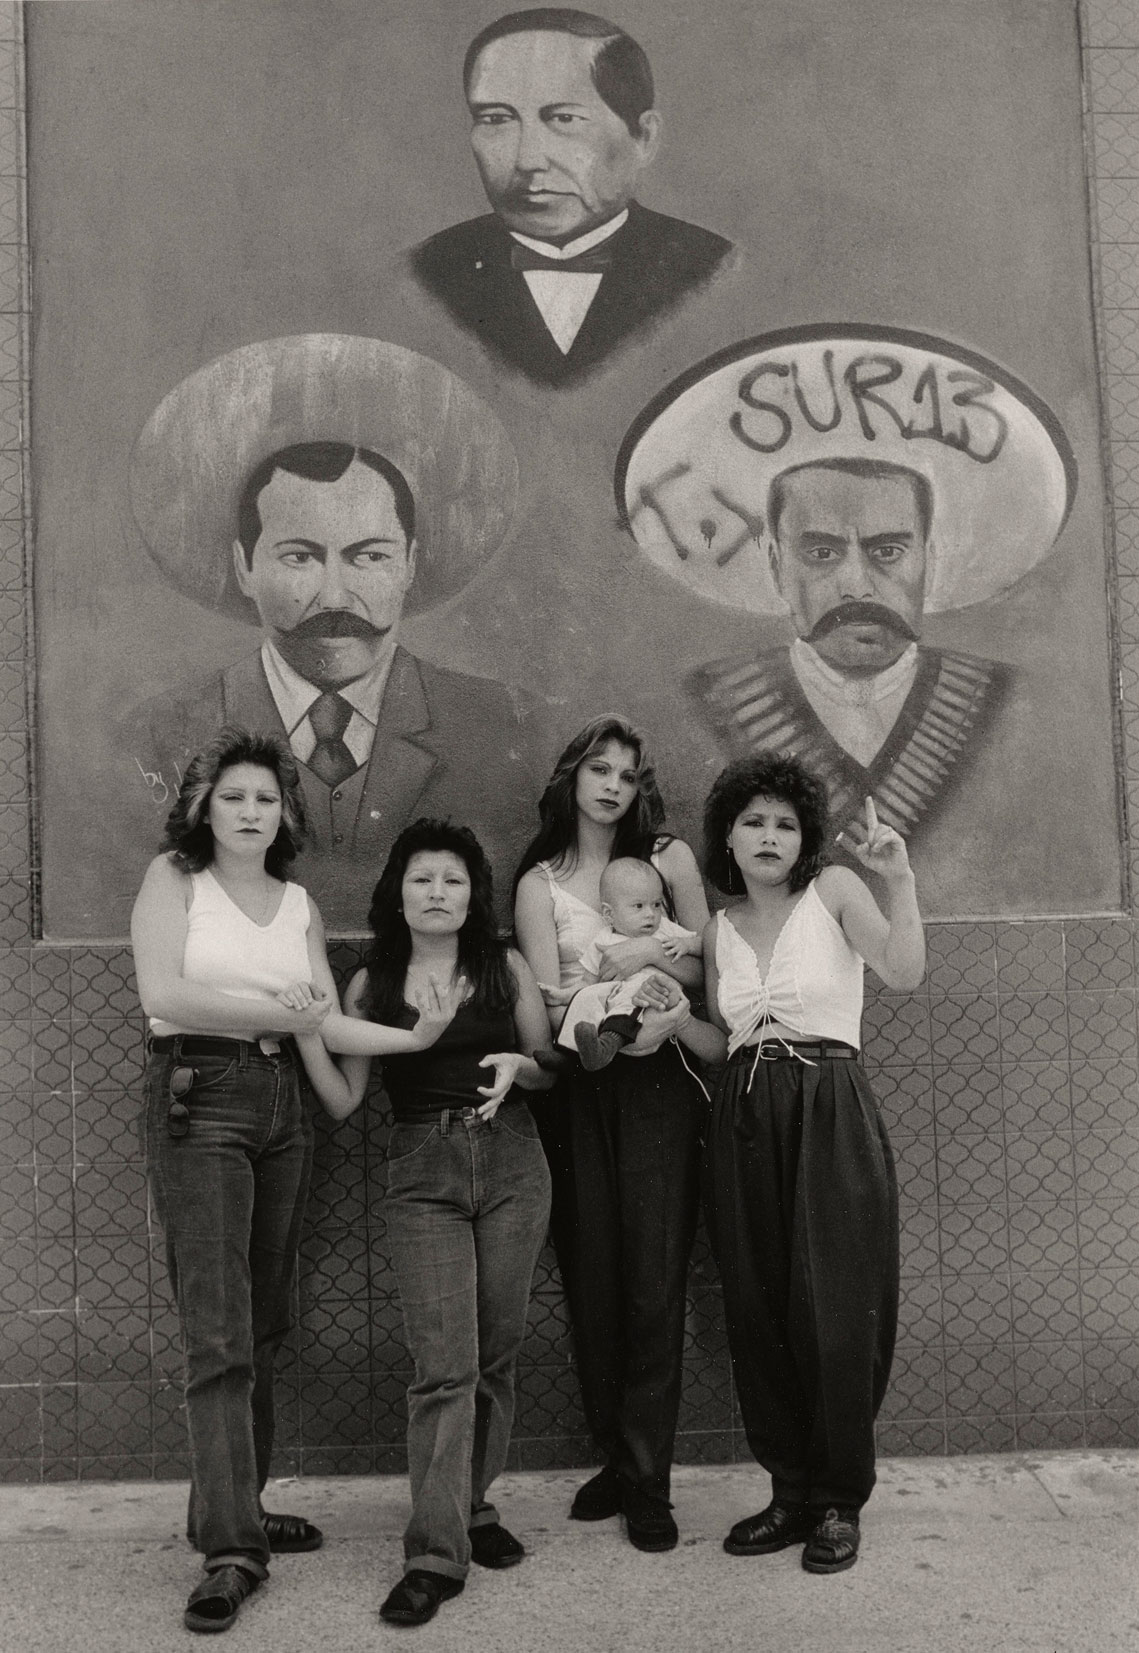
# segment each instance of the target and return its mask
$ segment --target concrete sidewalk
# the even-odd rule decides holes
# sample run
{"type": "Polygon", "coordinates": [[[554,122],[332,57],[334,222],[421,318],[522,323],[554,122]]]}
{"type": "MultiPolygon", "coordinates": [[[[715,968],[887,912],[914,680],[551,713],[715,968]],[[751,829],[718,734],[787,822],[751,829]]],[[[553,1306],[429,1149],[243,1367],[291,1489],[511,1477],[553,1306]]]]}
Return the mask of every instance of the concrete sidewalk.
{"type": "MultiPolygon", "coordinates": [[[[881,1464],[878,1490],[864,1517],[862,1559],[849,1573],[821,1578],[803,1573],[797,1548],[766,1558],[732,1559],[720,1547],[728,1525],[766,1502],[766,1478],[749,1466],[677,1469],[673,1494],[682,1542],[673,1553],[649,1557],[630,1548],[616,1520],[590,1525],[568,1522],[565,1511],[583,1472],[508,1475],[496,1487],[502,1518],[531,1551],[523,1565],[501,1575],[474,1568],[465,1592],[422,1630],[397,1630],[378,1621],[377,1606],[401,1570],[400,1532],[407,1510],[406,1483],[397,1478],[319,1478],[270,1484],[267,1507],[307,1515],[326,1530],[322,1552],[275,1560],[271,1580],[246,1603],[224,1646],[235,1653],[347,1653],[395,1643],[425,1653],[745,1653],[1015,1653],[1135,1653],[1139,1639],[1139,1453],[1072,1452],[943,1459],[897,1459],[881,1464]]],[[[7,1653],[186,1653],[202,1644],[181,1627],[181,1609],[198,1570],[182,1536],[185,1488],[176,1482],[0,1487],[0,1647],[7,1653]]]]}

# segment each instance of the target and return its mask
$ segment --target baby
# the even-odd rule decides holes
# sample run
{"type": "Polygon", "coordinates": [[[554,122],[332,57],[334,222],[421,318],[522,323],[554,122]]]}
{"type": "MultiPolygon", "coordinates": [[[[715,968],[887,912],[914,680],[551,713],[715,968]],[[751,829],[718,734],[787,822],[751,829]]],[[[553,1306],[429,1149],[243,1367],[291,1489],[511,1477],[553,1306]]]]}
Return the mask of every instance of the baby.
{"type": "Polygon", "coordinates": [[[662,876],[647,862],[628,857],[611,860],[600,877],[601,912],[608,925],[582,951],[580,962],[589,984],[564,995],[570,1001],[557,1041],[560,1046],[577,1050],[587,1071],[595,1071],[607,1065],[622,1048],[636,1038],[642,1012],[634,1003],[635,993],[652,971],[646,967],[623,980],[600,981],[606,947],[627,938],[657,937],[669,959],[701,952],[701,938],[694,932],[683,928],[666,915],[662,876]]]}

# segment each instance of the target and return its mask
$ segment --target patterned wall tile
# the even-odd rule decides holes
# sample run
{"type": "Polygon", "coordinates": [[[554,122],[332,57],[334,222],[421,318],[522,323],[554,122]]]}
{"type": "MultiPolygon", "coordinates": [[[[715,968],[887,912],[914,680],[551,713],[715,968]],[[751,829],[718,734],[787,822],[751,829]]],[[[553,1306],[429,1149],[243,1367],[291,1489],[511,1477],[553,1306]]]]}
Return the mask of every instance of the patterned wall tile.
{"type": "Polygon", "coordinates": [[[983,1206],[960,1206],[942,1210],[940,1221],[942,1266],[947,1274],[1007,1274],[1009,1263],[1009,1218],[1001,1202],[983,1206]]]}
{"type": "Polygon", "coordinates": [[[1003,1065],[1001,1072],[1001,1083],[1004,1123],[1010,1136],[1026,1129],[1058,1131],[1071,1129],[1072,1119],[1071,1075],[1067,1064],[1035,1063],[1021,1066],[1003,1065]]]}
{"type": "Polygon", "coordinates": [[[994,998],[947,995],[932,999],[930,1007],[933,1053],[940,1071],[963,1062],[986,1063],[997,1057],[1000,1051],[998,1005],[994,998]]]}
{"type": "Polygon", "coordinates": [[[951,1419],[955,1416],[974,1418],[1007,1416],[1014,1410],[1016,1381],[1012,1351],[986,1343],[950,1348],[946,1354],[946,1394],[947,1412],[951,1419]]]}
{"type": "Polygon", "coordinates": [[[1014,1274],[1011,1283],[1011,1303],[1014,1335],[1018,1342],[1057,1340],[1071,1341],[1079,1336],[1081,1325],[1080,1279],[1075,1273],[1042,1273],[1029,1275],[1014,1274]]]}
{"type": "Polygon", "coordinates": [[[1138,1200],[1139,1196],[1139,1127],[1133,1122],[1131,1130],[1110,1135],[1089,1132],[1080,1134],[1075,1143],[1075,1167],[1076,1189],[1082,1206],[1104,1198],[1138,1200]]]}
{"type": "Polygon", "coordinates": [[[1052,923],[1013,924],[1000,929],[996,936],[996,959],[998,987],[1002,994],[1044,992],[1061,989],[1064,981],[1064,936],[1062,926],[1052,923]]]}
{"type": "Polygon", "coordinates": [[[942,1137],[939,1133],[936,1157],[937,1195],[942,1212],[955,1204],[988,1205],[1006,1200],[1007,1176],[1003,1136],[963,1135],[942,1137]]]}
{"type": "Polygon", "coordinates": [[[1139,48],[1139,19],[1132,0],[1083,0],[1082,13],[1082,37],[1085,48],[1139,48]]]}
{"type": "Polygon", "coordinates": [[[1015,1062],[1056,1060],[1066,1055],[1068,1044],[1067,1008],[1064,998],[1057,994],[1003,995],[999,1005],[1000,1046],[1003,1059],[1015,1062]]]}
{"type": "Polygon", "coordinates": [[[951,1418],[947,1422],[945,1450],[951,1455],[958,1454],[1006,1452],[1013,1450],[1017,1443],[1015,1420],[1011,1417],[951,1418]]]}
{"type": "Polygon", "coordinates": [[[995,1066],[986,1067],[961,1061],[950,1068],[936,1070],[933,1076],[933,1089],[939,1138],[949,1139],[956,1133],[1002,1133],[1004,1124],[1001,1071],[995,1066]]]}
{"type": "Polygon", "coordinates": [[[1072,1197],[1075,1190],[1075,1168],[1071,1135],[1067,1132],[1024,1132],[1014,1135],[1010,1134],[1007,1140],[1007,1183],[1010,1200],[1022,1202],[1035,1200],[1060,1201],[1072,1197]]]}
{"type": "Polygon", "coordinates": [[[1061,1203],[1014,1204],[1009,1213],[1008,1226],[1010,1267],[1017,1272],[1073,1270],[1078,1266],[1081,1252],[1081,1237],[1074,1200],[1061,1203]]]}

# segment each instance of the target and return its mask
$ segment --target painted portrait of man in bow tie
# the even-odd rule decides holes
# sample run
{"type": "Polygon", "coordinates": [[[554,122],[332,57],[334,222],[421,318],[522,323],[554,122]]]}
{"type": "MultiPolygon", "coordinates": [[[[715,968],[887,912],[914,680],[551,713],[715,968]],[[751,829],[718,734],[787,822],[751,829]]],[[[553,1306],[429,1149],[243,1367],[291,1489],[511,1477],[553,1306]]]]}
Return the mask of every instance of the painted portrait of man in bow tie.
{"type": "Polygon", "coordinates": [[[539,8],[506,15],[482,30],[467,50],[462,79],[472,122],[471,147],[492,212],[438,233],[412,251],[411,268],[420,285],[500,361],[534,381],[553,387],[573,385],[601,366],[609,356],[696,292],[720,270],[732,249],[728,240],[705,229],[645,208],[634,199],[639,180],[656,155],[663,130],[648,60],[641,46],[620,27],[594,15],[566,8],[539,8]]]}

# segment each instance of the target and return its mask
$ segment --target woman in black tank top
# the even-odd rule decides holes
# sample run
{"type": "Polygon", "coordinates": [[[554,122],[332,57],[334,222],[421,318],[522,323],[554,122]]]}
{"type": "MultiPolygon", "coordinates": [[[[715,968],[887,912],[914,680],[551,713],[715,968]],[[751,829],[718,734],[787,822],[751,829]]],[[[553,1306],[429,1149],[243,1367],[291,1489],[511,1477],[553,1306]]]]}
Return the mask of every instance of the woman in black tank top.
{"type": "MultiPolygon", "coordinates": [[[[470,1561],[495,1570],[522,1561],[525,1549],[500,1523],[487,1491],[505,1465],[513,1416],[515,1365],[525,1331],[532,1275],[548,1224],[550,1185],[545,1156],[523,1094],[552,1083],[532,1054],[550,1041],[544,1005],[529,966],[495,932],[490,866],[473,833],[449,823],[419,820],[399,835],[374,893],[369,919],[374,938],[366,967],[348,984],[346,1014],[389,1028],[414,1028],[419,1005],[451,1007],[452,1019],[423,1051],[383,1056],[383,1079],[395,1116],[388,1147],[387,1234],[416,1375],[408,1391],[408,1451],[413,1511],[404,1535],[405,1571],[379,1611],[388,1622],[415,1626],[431,1619],[440,1603],[462,1591],[470,1561]]],[[[356,1100],[366,1088],[369,1058],[347,1055],[340,1066],[356,1100]]]]}

